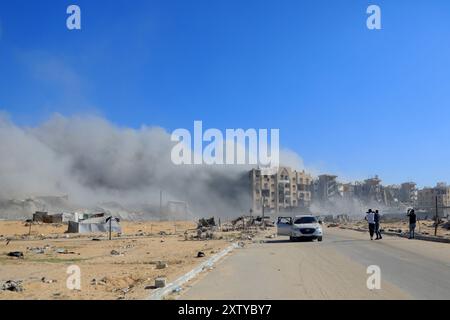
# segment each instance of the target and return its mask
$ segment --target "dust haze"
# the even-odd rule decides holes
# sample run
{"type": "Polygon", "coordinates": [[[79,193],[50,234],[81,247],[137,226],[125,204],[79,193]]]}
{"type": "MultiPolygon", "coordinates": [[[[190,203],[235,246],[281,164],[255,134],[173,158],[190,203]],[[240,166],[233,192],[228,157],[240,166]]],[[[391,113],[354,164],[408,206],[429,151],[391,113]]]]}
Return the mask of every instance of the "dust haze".
{"type": "MultiPolygon", "coordinates": [[[[249,167],[233,165],[225,166],[174,165],[170,158],[171,150],[174,143],[170,141],[170,135],[164,128],[143,126],[138,129],[119,127],[100,117],[92,116],[75,116],[69,117],[55,115],[46,121],[34,127],[25,128],[17,125],[5,116],[0,116],[0,218],[20,218],[29,216],[36,210],[56,211],[67,210],[95,210],[110,211],[117,214],[132,214],[138,212],[150,219],[159,216],[160,190],[163,196],[163,214],[168,214],[167,203],[174,201],[187,203],[189,215],[196,216],[236,216],[248,211],[251,206],[248,176],[249,167]]],[[[286,152],[285,160],[289,165],[302,166],[301,158],[291,152],[286,152]]]]}

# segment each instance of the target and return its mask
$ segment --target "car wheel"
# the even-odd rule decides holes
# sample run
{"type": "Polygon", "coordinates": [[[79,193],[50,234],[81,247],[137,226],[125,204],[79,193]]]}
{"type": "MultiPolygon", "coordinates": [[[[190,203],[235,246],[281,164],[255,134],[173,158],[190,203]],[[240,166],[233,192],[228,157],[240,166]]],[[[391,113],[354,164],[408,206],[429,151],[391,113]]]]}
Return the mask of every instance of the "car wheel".
{"type": "Polygon", "coordinates": [[[289,240],[292,242],[293,240],[294,242],[294,237],[290,236],[289,240]]]}
{"type": "Polygon", "coordinates": [[[321,242],[322,242],[322,237],[318,237],[318,241],[321,242]]]}

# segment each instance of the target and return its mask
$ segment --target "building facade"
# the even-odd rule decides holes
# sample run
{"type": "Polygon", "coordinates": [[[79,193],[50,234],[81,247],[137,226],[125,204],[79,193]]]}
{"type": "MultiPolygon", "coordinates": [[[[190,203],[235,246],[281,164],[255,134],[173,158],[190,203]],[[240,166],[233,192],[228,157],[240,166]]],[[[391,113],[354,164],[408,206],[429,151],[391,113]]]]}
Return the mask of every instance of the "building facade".
{"type": "Polygon", "coordinates": [[[278,213],[281,211],[285,211],[299,209],[305,209],[309,208],[311,201],[311,193],[312,177],[304,171],[295,171],[288,167],[280,167],[275,172],[267,171],[263,169],[254,169],[250,171],[250,180],[252,200],[252,211],[256,213],[262,213],[263,204],[266,213],[273,212],[278,213]]]}
{"type": "Polygon", "coordinates": [[[332,175],[324,174],[319,176],[317,180],[314,183],[313,195],[314,201],[322,202],[323,201],[331,200],[334,198],[341,197],[341,191],[340,185],[337,181],[337,175],[332,175]]]}
{"type": "Polygon", "coordinates": [[[438,215],[441,217],[448,216],[450,213],[450,186],[444,183],[439,183],[433,188],[424,188],[418,191],[418,202],[417,207],[422,210],[423,210],[432,215],[436,215],[436,203],[438,208],[438,215]]]}

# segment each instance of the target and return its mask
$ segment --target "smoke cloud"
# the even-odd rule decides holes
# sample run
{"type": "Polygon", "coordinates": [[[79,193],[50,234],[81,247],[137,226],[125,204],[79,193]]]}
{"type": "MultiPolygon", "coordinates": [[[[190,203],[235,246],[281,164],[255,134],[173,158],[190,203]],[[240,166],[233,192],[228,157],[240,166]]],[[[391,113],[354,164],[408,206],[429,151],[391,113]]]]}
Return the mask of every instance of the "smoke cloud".
{"type": "MultiPolygon", "coordinates": [[[[60,115],[54,115],[47,121],[33,128],[26,128],[18,126],[4,116],[0,116],[0,195],[0,215],[7,218],[30,215],[34,210],[81,210],[81,208],[102,210],[107,209],[116,213],[145,212],[148,218],[159,216],[160,191],[162,190],[164,208],[171,201],[186,202],[191,215],[196,216],[235,216],[249,211],[251,205],[249,188],[248,171],[252,168],[242,165],[224,166],[174,165],[170,158],[171,152],[174,142],[170,141],[170,134],[162,128],[144,126],[139,129],[134,129],[119,127],[100,117],[88,116],[65,117],[60,115]],[[53,197],[67,195],[68,199],[53,197]]],[[[289,151],[282,151],[281,160],[285,159],[290,165],[303,166],[301,158],[289,151]]]]}

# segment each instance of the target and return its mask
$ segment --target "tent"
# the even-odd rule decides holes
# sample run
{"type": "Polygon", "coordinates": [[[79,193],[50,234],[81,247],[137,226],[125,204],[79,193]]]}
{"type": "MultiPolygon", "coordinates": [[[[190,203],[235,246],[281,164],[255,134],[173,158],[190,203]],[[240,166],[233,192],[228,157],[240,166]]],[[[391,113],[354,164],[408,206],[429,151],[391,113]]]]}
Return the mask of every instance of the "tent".
{"type": "MultiPolygon", "coordinates": [[[[109,232],[110,222],[105,220],[110,217],[99,217],[97,218],[93,218],[85,220],[79,222],[73,221],[69,221],[68,228],[68,233],[96,233],[109,232]]],[[[112,232],[116,232],[121,233],[121,227],[119,223],[116,219],[112,218],[111,227],[112,232]]]]}

